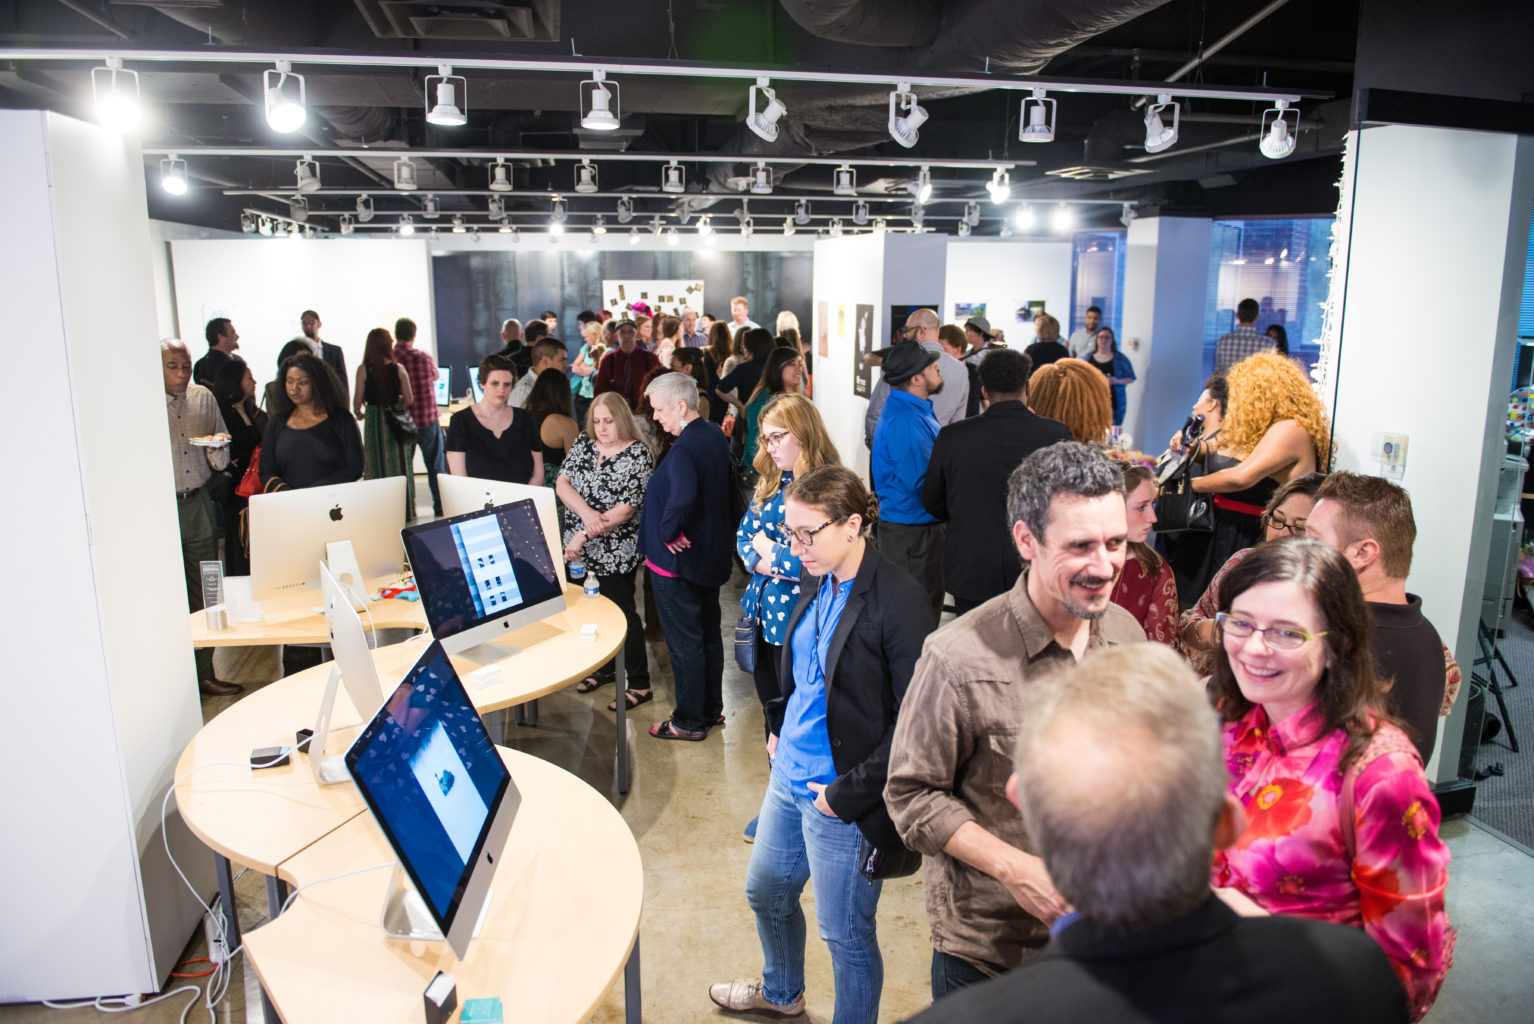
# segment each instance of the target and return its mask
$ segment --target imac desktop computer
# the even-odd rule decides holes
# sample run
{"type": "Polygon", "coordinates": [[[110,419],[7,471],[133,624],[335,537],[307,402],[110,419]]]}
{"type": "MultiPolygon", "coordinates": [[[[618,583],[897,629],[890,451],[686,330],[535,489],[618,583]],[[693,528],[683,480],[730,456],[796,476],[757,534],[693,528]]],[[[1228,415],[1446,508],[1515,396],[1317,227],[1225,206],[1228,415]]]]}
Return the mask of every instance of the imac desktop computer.
{"type": "Polygon", "coordinates": [[[491,881],[520,803],[520,795],[440,643],[433,642],[384,702],[345,754],[345,766],[398,860],[379,922],[388,936],[410,940],[445,940],[462,961],[491,901],[491,881]]]}
{"type": "Polygon", "coordinates": [[[562,563],[554,558],[533,500],[525,499],[508,504],[406,528],[402,535],[419,594],[433,637],[450,653],[481,664],[494,664],[515,653],[516,649],[488,642],[565,609],[562,563]]]}
{"type": "Polygon", "coordinates": [[[463,476],[440,474],[438,478],[439,491],[445,516],[454,517],[530,498],[535,504],[540,525],[549,544],[551,556],[557,565],[563,563],[563,542],[555,492],[548,487],[463,476]]]}
{"type": "Polygon", "coordinates": [[[370,720],[383,702],[383,695],[362,622],[353,606],[350,593],[339,582],[326,565],[320,565],[320,571],[324,610],[333,658],[333,665],[323,694],[313,735],[308,745],[308,754],[315,778],[322,786],[346,782],[350,778],[341,754],[326,758],[325,751],[332,725],[332,715],[339,684],[344,686],[353,706],[364,721],[370,720]]]}
{"type": "Polygon", "coordinates": [[[337,573],[337,580],[355,596],[362,592],[363,580],[399,573],[403,564],[399,535],[405,524],[405,477],[394,477],[282,491],[252,496],[249,506],[252,599],[259,600],[320,588],[319,564],[327,559],[327,544],[350,540],[362,581],[337,573]]]}
{"type": "Polygon", "coordinates": [[[470,381],[471,394],[474,402],[480,402],[483,398],[483,388],[479,380],[478,373],[478,368],[471,365],[468,369],[468,377],[470,381]]]}
{"type": "Polygon", "coordinates": [[[451,404],[451,390],[450,383],[451,367],[438,365],[438,374],[435,384],[435,401],[439,407],[451,404]]]}

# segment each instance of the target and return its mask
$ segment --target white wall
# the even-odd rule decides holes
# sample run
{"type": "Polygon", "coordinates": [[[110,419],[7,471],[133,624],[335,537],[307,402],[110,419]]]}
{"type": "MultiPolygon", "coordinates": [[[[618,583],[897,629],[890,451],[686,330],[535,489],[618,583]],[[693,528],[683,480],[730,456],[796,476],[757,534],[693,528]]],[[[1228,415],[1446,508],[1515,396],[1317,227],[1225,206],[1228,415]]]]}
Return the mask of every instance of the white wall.
{"type": "Polygon", "coordinates": [[[882,309],[885,253],[883,240],[876,234],[816,240],[814,250],[812,316],[818,318],[823,303],[827,312],[828,355],[821,356],[818,346],[820,323],[815,322],[814,401],[844,464],[867,479],[869,464],[868,452],[863,443],[863,420],[868,400],[853,393],[854,311],[856,304],[872,304],[875,308],[874,337],[885,337],[887,310],[882,309]],[[837,329],[839,305],[845,312],[845,330],[840,335],[837,329]]]}
{"type": "MultiPolygon", "coordinates": [[[[1418,533],[1408,590],[1422,596],[1424,613],[1455,651],[1468,680],[1486,571],[1490,529],[1515,348],[1515,329],[1534,183],[1534,140],[1485,133],[1384,125],[1363,130],[1353,139],[1355,193],[1336,378],[1335,421],[1339,467],[1369,474],[1379,471],[1369,455],[1376,432],[1409,434],[1408,459],[1402,484],[1411,492],[1418,533]],[[1425,301],[1454,312],[1453,345],[1448,352],[1423,340],[1419,314],[1425,301]]],[[[1441,735],[1437,780],[1455,778],[1463,719],[1463,699],[1441,735]]]]}
{"type": "Polygon", "coordinates": [[[1007,345],[1020,350],[1037,340],[1031,323],[1019,322],[1015,312],[1030,300],[1045,300],[1047,311],[1061,322],[1063,332],[1068,333],[1072,269],[1072,244],[1068,242],[1019,242],[972,238],[949,238],[943,288],[942,321],[962,324],[964,320],[955,316],[955,303],[986,303],[986,316],[993,327],[1003,330],[1007,345]]]}
{"type": "Polygon", "coordinates": [[[212,317],[229,316],[240,335],[239,354],[251,365],[259,385],[275,377],[277,355],[285,343],[301,334],[300,312],[315,309],[322,318],[321,338],[344,348],[350,377],[361,363],[367,332],[378,326],[392,331],[397,317],[408,316],[418,323],[417,347],[435,353],[433,300],[429,248],[426,240],[323,239],[298,241],[252,236],[226,240],[171,240],[177,314],[183,338],[196,358],[206,351],[203,328],[212,317]]]}

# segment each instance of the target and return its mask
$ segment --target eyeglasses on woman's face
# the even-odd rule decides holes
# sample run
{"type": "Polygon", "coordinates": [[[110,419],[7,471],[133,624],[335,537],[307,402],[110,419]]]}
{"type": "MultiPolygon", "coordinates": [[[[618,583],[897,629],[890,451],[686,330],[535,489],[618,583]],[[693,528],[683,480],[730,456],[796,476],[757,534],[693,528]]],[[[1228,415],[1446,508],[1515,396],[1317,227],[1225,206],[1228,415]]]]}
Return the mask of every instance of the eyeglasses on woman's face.
{"type": "Polygon", "coordinates": [[[762,443],[768,450],[774,450],[781,446],[784,442],[792,437],[792,431],[785,429],[772,431],[764,431],[762,435],[762,443]]]}
{"type": "Polygon", "coordinates": [[[1275,626],[1261,629],[1248,620],[1221,611],[1214,616],[1227,637],[1244,640],[1259,633],[1267,645],[1276,650],[1298,650],[1314,640],[1327,635],[1327,631],[1312,633],[1290,626],[1275,626]]]}
{"type": "Polygon", "coordinates": [[[799,530],[789,529],[790,542],[804,548],[809,548],[813,546],[816,535],[835,523],[837,519],[828,519],[820,525],[808,530],[799,530]]]}
{"type": "Polygon", "coordinates": [[[1302,537],[1306,536],[1306,518],[1301,516],[1289,518],[1281,510],[1262,515],[1262,524],[1265,531],[1285,533],[1291,536],[1302,537]]]}

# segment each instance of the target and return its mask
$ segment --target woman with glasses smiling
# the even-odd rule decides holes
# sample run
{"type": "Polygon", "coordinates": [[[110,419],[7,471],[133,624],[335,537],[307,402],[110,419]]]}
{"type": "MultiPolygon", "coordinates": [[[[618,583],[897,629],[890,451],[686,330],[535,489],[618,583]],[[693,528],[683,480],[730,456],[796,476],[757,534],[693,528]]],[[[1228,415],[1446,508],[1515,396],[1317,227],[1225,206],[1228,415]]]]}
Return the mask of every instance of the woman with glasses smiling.
{"type": "Polygon", "coordinates": [[[799,901],[806,881],[813,881],[819,933],[830,949],[834,983],[834,1024],[871,1024],[877,1019],[884,971],[874,922],[883,879],[915,870],[886,810],[883,794],[896,716],[930,626],[925,589],[866,540],[879,506],[856,474],[842,466],[821,466],[795,479],[784,491],[785,528],[806,575],[801,596],[786,623],[779,696],[768,705],[768,753],[774,760],[747,875],[747,900],[755,915],[764,958],[763,975],[712,985],[708,994],[717,1005],[734,1012],[791,1016],[804,1012],[806,920],[799,901]]]}
{"type": "Polygon", "coordinates": [[[1241,837],[1214,856],[1213,884],[1239,890],[1265,910],[1359,927],[1381,944],[1404,987],[1416,1021],[1432,1006],[1451,961],[1456,934],[1444,912],[1449,852],[1438,836],[1440,812],[1415,746],[1385,709],[1387,682],[1377,677],[1371,649],[1371,618],[1355,574],[1345,557],[1318,541],[1295,539],[1262,545],[1232,569],[1224,584],[1217,621],[1222,635],[1211,686],[1223,725],[1231,794],[1243,804],[1248,821],[1241,837]]]}
{"type": "MultiPolygon", "coordinates": [[[[742,614],[755,621],[753,682],[763,707],[779,695],[778,677],[788,618],[799,598],[802,563],[792,551],[784,521],[784,490],[795,478],[821,466],[838,464],[838,454],[813,403],[800,395],[779,395],[761,411],[760,441],[753,464],[759,476],[752,500],[738,527],[736,538],[737,553],[751,577],[741,597],[742,614]]],[[[758,823],[754,818],[743,831],[747,842],[753,841],[758,823]]]]}

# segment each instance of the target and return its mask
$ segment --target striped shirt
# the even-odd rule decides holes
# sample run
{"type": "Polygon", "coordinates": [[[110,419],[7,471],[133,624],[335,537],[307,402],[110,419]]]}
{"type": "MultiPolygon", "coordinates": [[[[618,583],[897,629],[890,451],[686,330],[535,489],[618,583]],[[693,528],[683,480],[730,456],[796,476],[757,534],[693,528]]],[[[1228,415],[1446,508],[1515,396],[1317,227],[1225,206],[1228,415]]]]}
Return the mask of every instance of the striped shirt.
{"type": "Polygon", "coordinates": [[[199,384],[189,383],[185,393],[180,395],[166,394],[169,433],[176,492],[182,495],[205,485],[215,469],[224,469],[229,465],[230,455],[229,447],[206,448],[192,445],[190,439],[217,433],[227,433],[217,402],[211,391],[199,384]]]}

